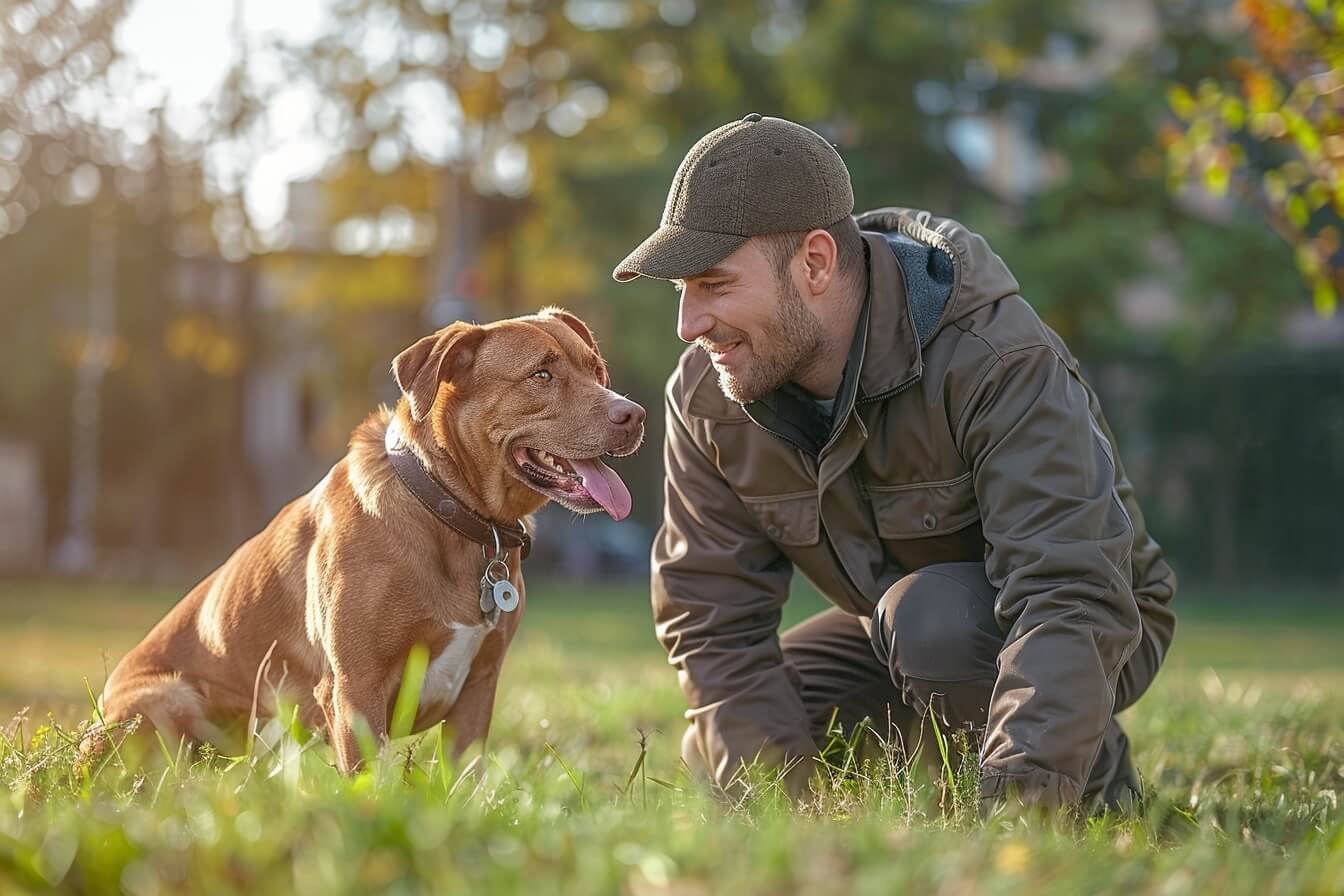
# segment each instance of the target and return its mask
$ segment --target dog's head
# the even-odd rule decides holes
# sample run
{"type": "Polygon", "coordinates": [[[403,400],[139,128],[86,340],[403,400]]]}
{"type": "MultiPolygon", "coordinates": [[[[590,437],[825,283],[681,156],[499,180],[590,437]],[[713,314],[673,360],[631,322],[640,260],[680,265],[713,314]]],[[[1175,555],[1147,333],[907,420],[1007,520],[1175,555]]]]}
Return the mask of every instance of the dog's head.
{"type": "Polygon", "coordinates": [[[551,499],[576,512],[587,513],[602,509],[618,520],[630,514],[631,497],[623,481],[601,458],[605,456],[623,457],[636,451],[643,439],[644,408],[609,389],[606,366],[591,332],[579,318],[559,308],[545,308],[541,313],[480,326],[459,322],[422,339],[397,355],[392,370],[401,389],[415,436],[428,451],[452,459],[491,505],[508,516],[523,516],[551,499]]]}

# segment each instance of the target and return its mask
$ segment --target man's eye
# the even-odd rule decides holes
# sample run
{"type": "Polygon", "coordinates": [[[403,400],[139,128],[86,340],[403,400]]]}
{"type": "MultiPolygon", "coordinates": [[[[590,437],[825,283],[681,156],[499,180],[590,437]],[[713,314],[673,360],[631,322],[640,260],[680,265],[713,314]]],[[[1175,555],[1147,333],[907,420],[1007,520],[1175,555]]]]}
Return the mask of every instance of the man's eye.
{"type": "Polygon", "coordinates": [[[544,382],[552,381],[553,377],[549,370],[542,369],[535,372],[530,376],[534,379],[544,382]]]}

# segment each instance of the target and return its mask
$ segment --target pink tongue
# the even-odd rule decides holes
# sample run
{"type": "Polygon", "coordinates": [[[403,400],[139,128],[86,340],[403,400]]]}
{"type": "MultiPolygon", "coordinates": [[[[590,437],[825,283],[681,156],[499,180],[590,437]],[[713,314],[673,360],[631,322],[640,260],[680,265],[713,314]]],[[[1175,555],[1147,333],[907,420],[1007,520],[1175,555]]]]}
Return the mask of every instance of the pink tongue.
{"type": "Polygon", "coordinates": [[[627,487],[617,473],[598,459],[581,460],[569,458],[569,463],[584,480],[584,487],[590,496],[607,511],[612,518],[619,521],[629,515],[632,505],[632,499],[627,487]]]}

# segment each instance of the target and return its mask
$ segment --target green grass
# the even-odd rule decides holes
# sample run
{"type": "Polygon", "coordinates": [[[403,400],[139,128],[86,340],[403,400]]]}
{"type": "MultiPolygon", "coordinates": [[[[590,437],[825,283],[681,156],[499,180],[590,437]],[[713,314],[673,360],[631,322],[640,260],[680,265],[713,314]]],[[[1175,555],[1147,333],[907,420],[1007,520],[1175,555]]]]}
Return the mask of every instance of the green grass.
{"type": "MultiPolygon", "coordinates": [[[[651,632],[646,594],[638,584],[588,588],[534,582],[522,630],[508,657],[488,754],[469,769],[449,767],[434,736],[407,738],[354,780],[338,777],[325,744],[258,746],[252,759],[154,757],[143,770],[113,759],[86,777],[76,774],[62,731],[89,714],[84,679],[98,691],[106,662],[113,663],[179,595],[166,590],[0,582],[0,719],[30,705],[26,720],[10,724],[0,745],[0,892],[257,893],[475,892],[683,894],[890,893],[1344,893],[1344,820],[1336,803],[1344,784],[1344,614],[1283,599],[1186,601],[1174,653],[1152,691],[1123,717],[1150,788],[1142,817],[1055,825],[1032,819],[978,821],[962,775],[949,789],[881,762],[835,774],[814,803],[790,808],[767,778],[758,779],[739,806],[721,806],[692,786],[679,769],[682,698],[651,632]]],[[[787,608],[792,621],[820,608],[816,596],[802,590],[787,608]]]]}

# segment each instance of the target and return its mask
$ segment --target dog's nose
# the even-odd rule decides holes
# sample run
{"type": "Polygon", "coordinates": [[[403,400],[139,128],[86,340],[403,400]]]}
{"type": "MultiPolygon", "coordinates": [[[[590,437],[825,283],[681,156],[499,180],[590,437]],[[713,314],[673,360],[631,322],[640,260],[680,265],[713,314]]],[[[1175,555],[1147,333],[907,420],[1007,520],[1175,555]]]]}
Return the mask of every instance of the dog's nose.
{"type": "Polygon", "coordinates": [[[609,420],[614,424],[629,426],[642,425],[647,414],[641,405],[623,398],[615,399],[609,406],[608,411],[609,420]]]}

